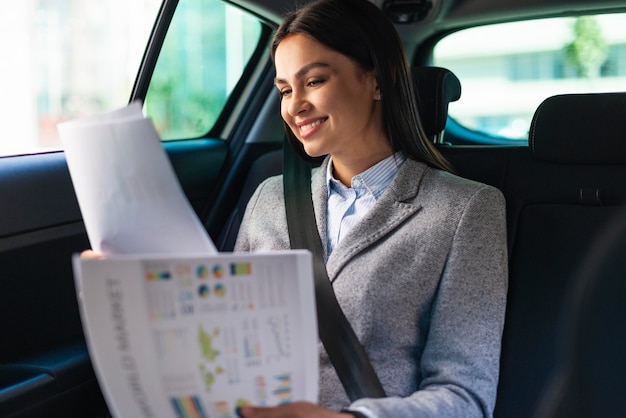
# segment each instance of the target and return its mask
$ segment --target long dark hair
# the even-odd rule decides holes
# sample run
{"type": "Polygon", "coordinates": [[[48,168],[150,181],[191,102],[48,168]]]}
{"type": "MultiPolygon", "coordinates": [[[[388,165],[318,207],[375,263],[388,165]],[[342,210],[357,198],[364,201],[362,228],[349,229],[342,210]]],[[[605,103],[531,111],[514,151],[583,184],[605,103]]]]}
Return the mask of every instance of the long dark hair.
{"type": "MultiPolygon", "coordinates": [[[[434,146],[425,133],[421,124],[410,74],[410,68],[401,41],[393,24],[378,7],[366,0],[316,0],[287,16],[277,30],[272,43],[272,59],[274,59],[277,47],[286,36],[297,33],[306,34],[325,46],[350,58],[365,71],[374,71],[377,77],[378,85],[383,98],[382,103],[383,123],[394,151],[403,151],[412,159],[423,162],[433,167],[451,171],[450,165],[434,146]]],[[[306,154],[303,147],[286,123],[284,124],[287,137],[293,149],[305,160],[319,162],[319,158],[312,158],[306,154]]]]}

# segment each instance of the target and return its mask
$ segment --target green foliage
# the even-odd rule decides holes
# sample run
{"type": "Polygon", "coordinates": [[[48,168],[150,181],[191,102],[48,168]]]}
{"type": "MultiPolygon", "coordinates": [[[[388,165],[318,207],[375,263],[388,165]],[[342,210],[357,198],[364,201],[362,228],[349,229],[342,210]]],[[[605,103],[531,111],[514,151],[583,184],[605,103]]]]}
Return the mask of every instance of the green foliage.
{"type": "Polygon", "coordinates": [[[200,137],[208,132],[216,121],[226,99],[215,95],[211,90],[205,91],[201,90],[188,92],[175,82],[170,78],[166,78],[152,80],[146,97],[145,106],[146,113],[151,117],[159,134],[163,139],[188,138],[200,137]]]}
{"type": "Polygon", "coordinates": [[[244,15],[220,1],[184,1],[179,3],[165,40],[146,96],[145,105],[146,114],[151,117],[162,139],[177,139],[201,137],[210,131],[221,114],[233,86],[233,80],[242,73],[245,65],[258,43],[260,36],[260,23],[254,18],[244,15]],[[240,45],[232,40],[242,40],[240,45]]]}
{"type": "Polygon", "coordinates": [[[608,45],[604,38],[600,27],[593,16],[584,16],[577,18],[573,26],[573,32],[574,38],[572,42],[565,46],[564,51],[568,60],[575,68],[579,77],[586,78],[591,78],[599,76],[601,67],[606,61],[608,57],[608,45]]]}

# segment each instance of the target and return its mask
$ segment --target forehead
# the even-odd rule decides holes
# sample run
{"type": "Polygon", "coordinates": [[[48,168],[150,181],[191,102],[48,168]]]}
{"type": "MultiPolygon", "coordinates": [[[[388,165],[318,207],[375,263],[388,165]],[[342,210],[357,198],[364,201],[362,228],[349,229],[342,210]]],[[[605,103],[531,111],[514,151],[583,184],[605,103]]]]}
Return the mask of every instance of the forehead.
{"type": "Polygon", "coordinates": [[[342,54],[327,47],[309,36],[302,34],[291,34],[284,38],[277,47],[274,59],[277,79],[286,80],[301,75],[301,70],[311,67],[311,68],[324,67],[335,69],[353,65],[352,60],[342,54]],[[321,65],[310,66],[313,62],[321,65]]]}

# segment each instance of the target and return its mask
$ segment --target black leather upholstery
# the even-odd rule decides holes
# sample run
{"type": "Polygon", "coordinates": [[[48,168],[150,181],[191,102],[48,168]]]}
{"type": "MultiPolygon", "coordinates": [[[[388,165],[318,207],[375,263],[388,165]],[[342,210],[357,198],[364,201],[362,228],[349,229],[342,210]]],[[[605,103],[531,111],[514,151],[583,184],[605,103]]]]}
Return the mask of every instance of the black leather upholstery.
{"type": "Polygon", "coordinates": [[[536,110],[531,126],[529,136],[529,144],[535,158],[546,161],[565,164],[626,164],[626,136],[624,120],[626,113],[626,93],[598,93],[594,94],[573,94],[553,96],[545,100],[536,110]]]}
{"type": "Polygon", "coordinates": [[[416,93],[419,112],[424,130],[429,136],[434,137],[439,135],[444,129],[447,121],[448,113],[448,106],[450,102],[457,101],[461,96],[461,85],[459,79],[450,70],[439,67],[415,67],[412,71],[413,82],[416,93]]]}
{"type": "Polygon", "coordinates": [[[559,361],[539,414],[539,418],[563,418],[579,416],[590,417],[626,417],[626,304],[624,300],[626,293],[626,217],[611,219],[589,248],[573,281],[560,322],[558,350],[559,361]]]}
{"type": "Polygon", "coordinates": [[[506,197],[509,250],[509,289],[502,351],[500,380],[494,416],[498,418],[532,418],[551,381],[563,355],[560,335],[562,311],[568,308],[567,296],[581,268],[580,262],[591,251],[601,232],[617,219],[626,219],[626,165],[623,134],[626,130],[626,119],[621,118],[625,108],[621,102],[623,94],[568,95],[547,99],[534,116],[531,146],[491,147],[440,147],[441,151],[451,162],[460,175],[498,187],[506,197]]]}

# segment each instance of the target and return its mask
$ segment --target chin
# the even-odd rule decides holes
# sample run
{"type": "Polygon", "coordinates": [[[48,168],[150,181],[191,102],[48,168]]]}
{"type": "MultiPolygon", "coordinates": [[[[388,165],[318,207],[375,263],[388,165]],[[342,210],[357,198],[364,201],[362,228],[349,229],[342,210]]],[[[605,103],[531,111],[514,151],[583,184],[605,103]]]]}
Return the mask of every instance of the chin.
{"type": "Polygon", "coordinates": [[[310,157],[316,158],[318,157],[322,157],[328,154],[328,152],[319,148],[319,147],[307,145],[307,143],[300,138],[299,139],[299,140],[303,146],[303,148],[306,154],[310,157]]]}
{"type": "Polygon", "coordinates": [[[323,157],[329,154],[326,152],[318,151],[314,150],[310,150],[305,147],[304,150],[306,154],[310,157],[314,158],[323,157]]]}

